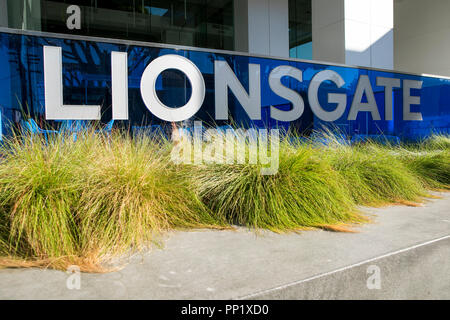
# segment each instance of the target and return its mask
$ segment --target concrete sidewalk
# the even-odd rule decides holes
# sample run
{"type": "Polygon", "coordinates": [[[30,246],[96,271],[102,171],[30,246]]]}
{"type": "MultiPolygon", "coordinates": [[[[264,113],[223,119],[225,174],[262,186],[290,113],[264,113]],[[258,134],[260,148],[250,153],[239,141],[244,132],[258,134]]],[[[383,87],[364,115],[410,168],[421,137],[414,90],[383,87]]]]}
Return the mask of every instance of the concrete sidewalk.
{"type": "Polygon", "coordinates": [[[276,234],[269,232],[256,233],[243,229],[232,231],[208,231],[176,232],[170,235],[163,249],[155,249],[145,255],[133,257],[125,268],[117,272],[106,274],[81,274],[81,289],[68,290],[65,283],[69,275],[61,271],[30,269],[0,269],[0,299],[247,299],[383,299],[450,299],[450,193],[441,193],[442,199],[431,200],[422,207],[395,206],[383,208],[371,208],[363,209],[370,215],[374,215],[374,223],[364,225],[358,228],[359,233],[339,233],[323,231],[306,231],[299,234],[276,234]],[[381,289],[368,289],[367,282],[370,276],[372,280],[379,274],[381,289]]]}

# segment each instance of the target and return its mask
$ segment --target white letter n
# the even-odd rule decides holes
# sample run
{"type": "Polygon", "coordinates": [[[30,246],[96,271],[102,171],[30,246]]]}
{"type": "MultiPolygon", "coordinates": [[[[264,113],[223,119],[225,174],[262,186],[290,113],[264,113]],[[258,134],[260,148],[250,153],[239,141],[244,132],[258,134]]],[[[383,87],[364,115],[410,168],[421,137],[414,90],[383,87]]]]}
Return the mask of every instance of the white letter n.
{"type": "Polygon", "coordinates": [[[215,120],[228,120],[228,88],[232,91],[237,99],[248,115],[253,120],[261,120],[261,98],[260,75],[260,65],[256,64],[249,64],[249,91],[248,95],[246,91],[226,61],[214,61],[215,83],[215,120]]]}

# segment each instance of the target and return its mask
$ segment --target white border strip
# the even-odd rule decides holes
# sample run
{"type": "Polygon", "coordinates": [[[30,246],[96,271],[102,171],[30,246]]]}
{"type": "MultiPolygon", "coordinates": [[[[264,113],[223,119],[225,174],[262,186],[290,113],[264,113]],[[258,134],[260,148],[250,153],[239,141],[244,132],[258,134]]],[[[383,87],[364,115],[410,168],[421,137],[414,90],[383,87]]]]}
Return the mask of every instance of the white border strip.
{"type": "Polygon", "coordinates": [[[344,267],[328,272],[324,273],[301,280],[297,281],[287,284],[264,290],[251,294],[235,298],[232,300],[243,300],[255,297],[261,295],[276,291],[285,289],[302,283],[310,281],[330,275],[340,272],[372,262],[411,250],[434,243],[443,240],[450,238],[450,234],[439,238],[422,243],[402,249],[385,254],[377,257],[366,260],[344,267]]]}

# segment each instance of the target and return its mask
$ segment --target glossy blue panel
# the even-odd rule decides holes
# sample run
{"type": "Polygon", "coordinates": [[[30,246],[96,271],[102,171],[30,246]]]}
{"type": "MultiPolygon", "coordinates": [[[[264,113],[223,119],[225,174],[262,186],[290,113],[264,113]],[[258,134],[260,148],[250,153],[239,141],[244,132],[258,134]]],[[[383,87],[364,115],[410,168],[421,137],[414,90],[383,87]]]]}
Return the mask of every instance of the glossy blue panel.
{"type": "MultiPolygon", "coordinates": [[[[230,116],[236,124],[272,127],[291,127],[307,133],[324,125],[337,127],[348,135],[361,134],[380,134],[393,135],[409,139],[417,139],[428,135],[433,132],[449,133],[450,123],[450,79],[413,75],[349,67],[256,57],[233,55],[215,52],[180,50],[169,48],[148,47],[108,43],[14,34],[0,33],[0,102],[3,134],[9,133],[11,124],[17,124],[28,115],[37,119],[40,126],[50,125],[56,128],[60,124],[50,121],[46,123],[44,116],[43,45],[57,46],[62,47],[63,63],[64,104],[100,104],[102,108],[102,121],[107,123],[111,118],[111,51],[128,52],[129,86],[129,121],[121,122],[127,126],[140,126],[165,123],[150,113],[143,102],[140,93],[140,79],[145,68],[153,59],[166,54],[175,54],[184,56],[194,62],[203,74],[206,87],[206,95],[202,108],[194,117],[211,124],[224,125],[227,121],[214,121],[214,60],[224,60],[229,64],[246,90],[248,90],[248,63],[259,64],[261,69],[261,97],[262,119],[258,121],[251,121],[232,93],[229,94],[229,106],[230,116]],[[305,103],[305,111],[299,119],[290,123],[277,121],[270,117],[270,105],[288,111],[291,107],[290,102],[278,96],[269,89],[268,80],[270,71],[281,65],[290,65],[303,71],[303,82],[287,77],[282,78],[282,83],[300,93],[305,103]],[[307,90],[312,77],[318,72],[326,69],[335,70],[345,81],[345,85],[339,89],[331,82],[324,82],[319,89],[319,101],[325,110],[333,110],[335,105],[327,103],[328,93],[345,93],[347,97],[346,111],[340,119],[331,123],[322,121],[315,116],[309,106],[307,90]],[[421,111],[424,121],[403,121],[403,89],[399,88],[393,90],[393,120],[389,121],[383,120],[385,115],[384,96],[384,87],[376,86],[376,77],[393,78],[423,81],[422,90],[411,90],[411,95],[420,96],[421,105],[411,105],[411,111],[421,111]],[[369,112],[360,112],[355,121],[348,121],[347,117],[360,74],[367,75],[371,82],[380,115],[382,120],[373,121],[369,112]]],[[[191,86],[181,72],[166,71],[161,74],[157,82],[156,89],[159,97],[167,106],[175,107],[185,103],[191,94],[191,86]]]]}

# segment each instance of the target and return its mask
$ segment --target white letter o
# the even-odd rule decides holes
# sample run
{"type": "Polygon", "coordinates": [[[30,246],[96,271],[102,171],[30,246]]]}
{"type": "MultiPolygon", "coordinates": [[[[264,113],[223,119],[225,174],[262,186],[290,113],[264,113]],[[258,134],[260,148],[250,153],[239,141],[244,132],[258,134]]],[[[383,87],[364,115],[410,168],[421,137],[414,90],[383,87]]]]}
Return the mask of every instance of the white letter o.
{"type": "Polygon", "coordinates": [[[144,70],[141,80],[141,95],[146,106],[154,115],[163,120],[172,122],[176,122],[186,120],[190,118],[201,108],[205,95],[205,85],[203,77],[196,65],[186,58],[178,55],[169,54],[157,58],[150,63],[144,70]],[[156,91],[156,81],[159,75],[167,69],[176,69],[182,71],[187,77],[191,83],[192,93],[190,99],[184,106],[177,108],[172,108],[168,107],[159,100],[156,91]]]}

